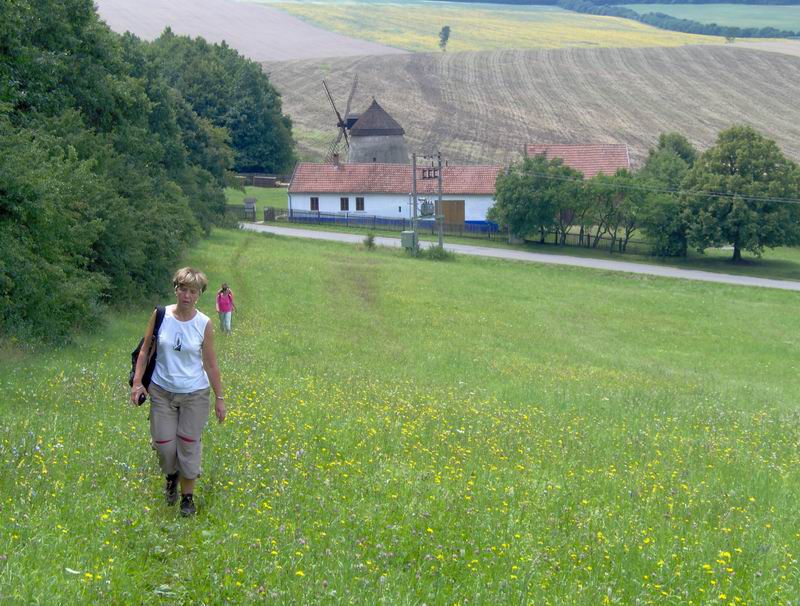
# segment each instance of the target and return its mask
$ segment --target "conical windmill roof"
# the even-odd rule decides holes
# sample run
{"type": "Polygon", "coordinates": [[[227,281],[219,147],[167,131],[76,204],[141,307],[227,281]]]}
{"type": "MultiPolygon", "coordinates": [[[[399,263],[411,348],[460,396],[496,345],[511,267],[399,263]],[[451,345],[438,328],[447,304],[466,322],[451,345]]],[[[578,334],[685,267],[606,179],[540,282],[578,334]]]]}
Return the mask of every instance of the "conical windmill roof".
{"type": "Polygon", "coordinates": [[[400,124],[396,121],[373,99],[372,103],[364,113],[363,112],[350,130],[350,135],[354,137],[404,135],[404,131],[400,124]]]}

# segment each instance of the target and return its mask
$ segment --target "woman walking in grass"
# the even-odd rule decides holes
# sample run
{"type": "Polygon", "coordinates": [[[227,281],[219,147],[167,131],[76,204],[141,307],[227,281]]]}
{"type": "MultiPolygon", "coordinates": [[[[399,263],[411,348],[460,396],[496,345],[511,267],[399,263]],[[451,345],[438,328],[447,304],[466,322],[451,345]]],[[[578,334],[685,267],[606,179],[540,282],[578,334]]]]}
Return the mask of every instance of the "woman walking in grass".
{"type": "Polygon", "coordinates": [[[221,288],[217,293],[216,302],[216,309],[220,317],[221,330],[227,334],[231,334],[231,321],[232,313],[236,308],[232,291],[228,287],[227,283],[222,283],[221,288]]]}
{"type": "MultiPolygon", "coordinates": [[[[149,390],[151,400],[150,423],[151,437],[166,479],[165,495],[169,506],[178,501],[178,483],[181,489],[180,513],[184,516],[195,515],[196,509],[193,499],[195,483],[201,472],[202,432],[208,420],[210,386],[216,394],[215,413],[220,424],[225,419],[226,411],[219,370],[213,344],[213,327],[208,317],[196,309],[198,298],[207,288],[206,275],[192,268],[187,267],[177,270],[173,278],[177,304],[166,306],[163,321],[157,336],[157,358],[149,390]]],[[[141,382],[147,362],[149,348],[143,345],[137,363],[130,398],[135,405],[141,394],[149,394],[141,382]]],[[[144,343],[149,343],[153,335],[156,314],[154,310],[146,329],[144,343]]]]}

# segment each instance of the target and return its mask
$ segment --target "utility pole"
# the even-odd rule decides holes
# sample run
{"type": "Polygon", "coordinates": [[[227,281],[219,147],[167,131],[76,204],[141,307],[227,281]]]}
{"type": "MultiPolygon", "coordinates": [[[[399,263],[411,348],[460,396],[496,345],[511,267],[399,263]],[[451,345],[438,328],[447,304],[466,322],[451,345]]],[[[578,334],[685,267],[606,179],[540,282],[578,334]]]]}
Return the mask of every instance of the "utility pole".
{"type": "Polygon", "coordinates": [[[438,231],[438,244],[440,248],[443,248],[443,224],[444,220],[442,204],[442,165],[441,152],[437,150],[438,174],[438,197],[435,212],[438,231]]]}
{"type": "Polygon", "coordinates": [[[412,231],[416,231],[417,207],[417,190],[416,167],[416,153],[412,153],[412,223],[411,225],[412,231]]]}
{"type": "Polygon", "coordinates": [[[416,256],[417,245],[416,247],[417,239],[417,186],[416,163],[417,156],[415,152],[412,155],[412,224],[411,229],[414,234],[413,238],[414,240],[414,253],[416,256]]]}

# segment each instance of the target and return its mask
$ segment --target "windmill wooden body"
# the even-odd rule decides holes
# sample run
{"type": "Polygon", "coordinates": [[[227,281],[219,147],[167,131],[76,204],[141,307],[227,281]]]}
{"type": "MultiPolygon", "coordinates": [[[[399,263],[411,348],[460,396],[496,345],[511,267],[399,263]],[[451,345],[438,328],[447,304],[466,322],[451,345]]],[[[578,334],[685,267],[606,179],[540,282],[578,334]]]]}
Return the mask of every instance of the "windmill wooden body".
{"type": "Polygon", "coordinates": [[[350,113],[350,107],[359,80],[355,77],[346,104],[344,116],[338,111],[327,84],[323,80],[323,86],[336,118],[337,135],[330,145],[325,159],[326,163],[338,162],[342,156],[341,149],[342,141],[347,152],[347,164],[368,163],[409,164],[409,157],[404,137],[404,129],[374,99],[366,111],[359,115],[350,113]]]}

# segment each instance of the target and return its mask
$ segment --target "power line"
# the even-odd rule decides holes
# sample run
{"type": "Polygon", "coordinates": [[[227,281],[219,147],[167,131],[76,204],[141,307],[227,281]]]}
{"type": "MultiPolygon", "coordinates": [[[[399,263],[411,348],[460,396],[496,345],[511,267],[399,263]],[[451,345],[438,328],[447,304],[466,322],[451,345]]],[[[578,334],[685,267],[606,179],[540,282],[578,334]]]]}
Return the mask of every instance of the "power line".
{"type": "MultiPolygon", "coordinates": [[[[685,196],[727,198],[740,198],[747,201],[770,203],[779,203],[800,205],[800,199],[784,198],[746,195],[737,193],[708,191],[693,191],[636,185],[614,184],[609,183],[608,186],[613,188],[647,192],[673,194],[685,196]]],[[[588,182],[582,178],[562,177],[551,175],[535,173],[526,173],[527,175],[540,178],[585,184],[588,182]]]]}

